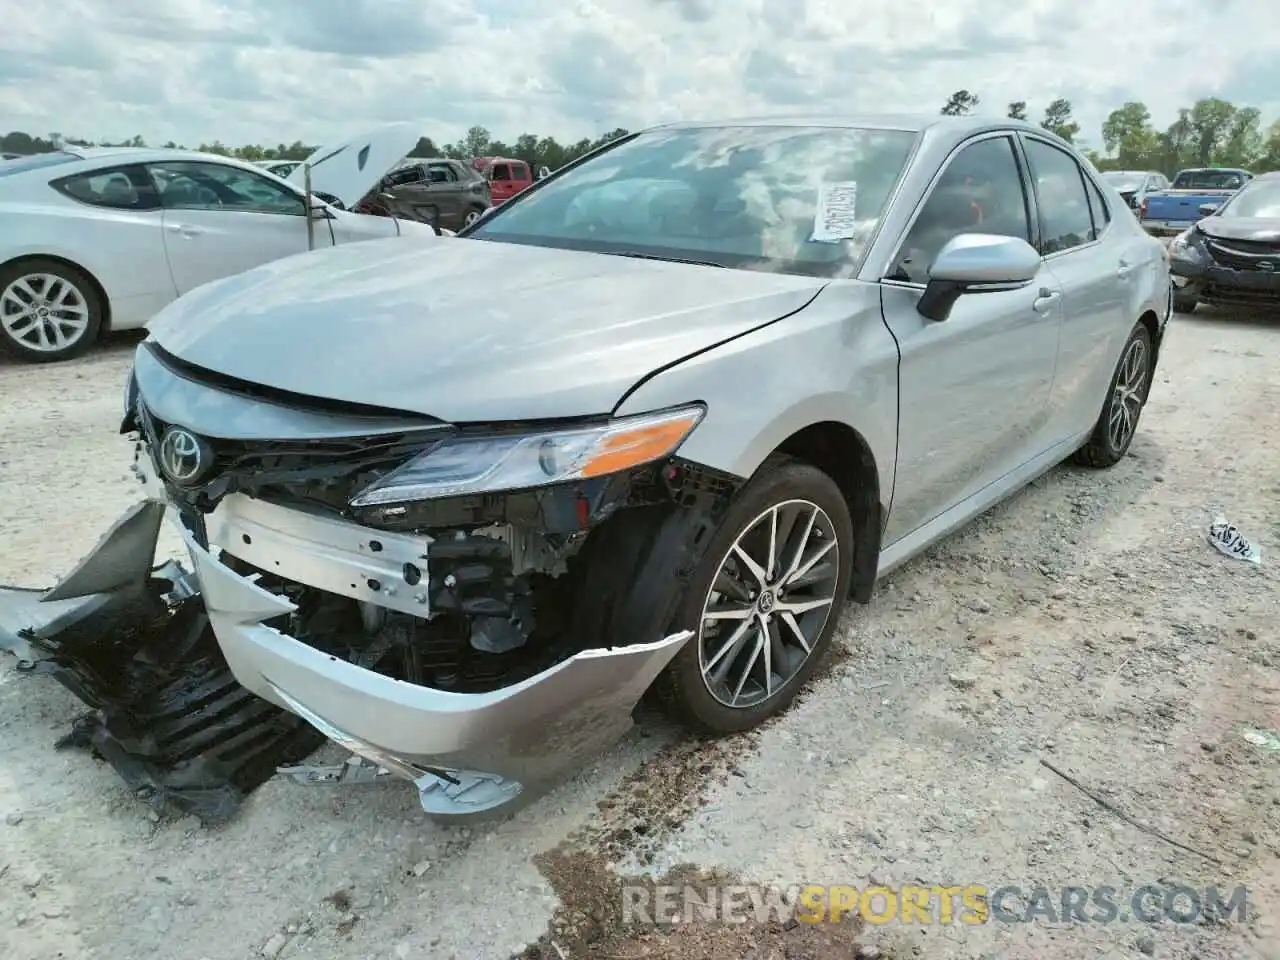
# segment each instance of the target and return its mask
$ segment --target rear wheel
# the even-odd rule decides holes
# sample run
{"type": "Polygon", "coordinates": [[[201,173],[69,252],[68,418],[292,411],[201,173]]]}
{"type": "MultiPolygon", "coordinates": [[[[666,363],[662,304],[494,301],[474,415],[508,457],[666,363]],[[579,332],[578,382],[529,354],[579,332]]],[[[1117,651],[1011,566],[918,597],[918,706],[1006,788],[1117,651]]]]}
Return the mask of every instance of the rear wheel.
{"type": "Polygon", "coordinates": [[[37,362],[47,362],[68,359],[82,353],[92,345],[101,327],[103,314],[103,305],[95,287],[83,272],[59,261],[32,259],[0,268],[0,348],[19,358],[37,362]]]}
{"type": "Polygon", "coordinates": [[[1126,343],[1109,387],[1101,412],[1089,441],[1075,454],[1076,463],[1096,468],[1107,468],[1120,461],[1128,451],[1136,431],[1141,413],[1148,396],[1153,370],[1154,353],[1150,335],[1144,323],[1136,323],[1126,343]]]}
{"type": "Polygon", "coordinates": [[[659,697],[683,722],[707,732],[722,734],[750,729],[786,708],[818,667],[829,647],[847,598],[853,559],[853,531],[848,506],[839,488],[825,473],[805,463],[783,460],[770,463],[740,493],[717,530],[685,592],[675,628],[692,630],[694,635],[659,680],[659,697]]]}

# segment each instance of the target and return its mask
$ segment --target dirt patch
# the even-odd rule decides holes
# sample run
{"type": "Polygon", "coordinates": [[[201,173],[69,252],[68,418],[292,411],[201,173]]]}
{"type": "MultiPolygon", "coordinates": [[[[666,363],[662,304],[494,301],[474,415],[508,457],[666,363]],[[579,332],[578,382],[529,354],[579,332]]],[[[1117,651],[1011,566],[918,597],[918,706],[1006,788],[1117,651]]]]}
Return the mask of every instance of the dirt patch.
{"type": "Polygon", "coordinates": [[[739,878],[689,865],[679,865],[659,878],[621,876],[599,855],[559,849],[535,858],[538,866],[564,903],[553,919],[549,933],[519,955],[524,960],[565,960],[569,958],[695,960],[836,960],[880,956],[872,949],[860,950],[856,941],[861,926],[855,922],[817,925],[799,922],[792,913],[756,921],[749,905],[740,913],[740,923],[691,911],[689,920],[679,923],[658,923],[652,909],[660,888],[687,888],[700,903],[722,904],[725,888],[745,886],[739,878]],[[639,904],[638,910],[627,910],[626,903],[639,904]]]}

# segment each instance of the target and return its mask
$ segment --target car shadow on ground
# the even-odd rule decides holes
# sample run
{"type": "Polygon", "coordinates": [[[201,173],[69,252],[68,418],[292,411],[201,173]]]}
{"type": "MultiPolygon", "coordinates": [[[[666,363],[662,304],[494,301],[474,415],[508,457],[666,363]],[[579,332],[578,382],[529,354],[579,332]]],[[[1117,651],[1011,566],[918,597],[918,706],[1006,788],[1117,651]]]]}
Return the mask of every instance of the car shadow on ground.
{"type": "Polygon", "coordinates": [[[1271,327],[1280,328],[1280,303],[1274,308],[1269,309],[1199,305],[1193,314],[1175,315],[1175,322],[1179,324],[1191,323],[1210,324],[1228,324],[1241,327],[1271,327]]]}
{"type": "Polygon", "coordinates": [[[90,366],[117,358],[134,350],[147,334],[146,330],[132,330],[109,333],[95,344],[82,356],[69,360],[53,362],[49,364],[38,364],[16,358],[0,350],[0,371],[11,369],[29,369],[45,365],[63,369],[79,366],[90,366]]]}

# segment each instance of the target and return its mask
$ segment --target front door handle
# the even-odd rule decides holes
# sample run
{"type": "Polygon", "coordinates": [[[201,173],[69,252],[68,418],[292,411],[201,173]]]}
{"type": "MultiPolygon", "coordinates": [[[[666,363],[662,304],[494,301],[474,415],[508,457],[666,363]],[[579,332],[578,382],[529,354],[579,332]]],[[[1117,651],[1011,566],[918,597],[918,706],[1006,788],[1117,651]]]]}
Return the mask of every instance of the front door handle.
{"type": "Polygon", "coordinates": [[[1052,310],[1053,306],[1060,297],[1060,293],[1046,288],[1041,288],[1037,297],[1033,302],[1033,309],[1038,313],[1045,315],[1049,314],[1052,310]]]}
{"type": "Polygon", "coordinates": [[[184,237],[191,238],[203,234],[202,230],[194,226],[186,224],[171,224],[166,227],[170,232],[174,232],[179,234],[184,237]]]}

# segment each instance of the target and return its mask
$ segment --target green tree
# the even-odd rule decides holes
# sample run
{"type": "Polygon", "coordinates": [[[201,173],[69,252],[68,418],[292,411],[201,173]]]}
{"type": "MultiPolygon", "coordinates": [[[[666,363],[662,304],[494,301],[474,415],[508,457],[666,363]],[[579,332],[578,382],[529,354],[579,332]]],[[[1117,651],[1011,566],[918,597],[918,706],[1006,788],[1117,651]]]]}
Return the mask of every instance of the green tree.
{"type": "Polygon", "coordinates": [[[1109,114],[1102,127],[1103,140],[1107,153],[1116,155],[1115,169],[1145,169],[1162,166],[1162,145],[1160,136],[1151,124],[1150,112],[1144,103],[1137,101],[1129,101],[1109,114]]]}
{"type": "Polygon", "coordinates": [[[1237,109],[1233,104],[1219,98],[1205,98],[1195,102],[1189,112],[1190,132],[1190,141],[1193,152],[1194,162],[1201,166],[1209,166],[1222,151],[1230,134],[1237,109]]]}
{"type": "Polygon", "coordinates": [[[1013,101],[1008,104],[1007,111],[1007,117],[1013,119],[1024,121],[1028,119],[1027,110],[1027,101],[1013,101]]]}
{"type": "Polygon", "coordinates": [[[981,100],[978,96],[965,89],[961,89],[951,94],[941,110],[941,114],[947,116],[957,116],[970,115],[978,106],[981,100]]]}
{"type": "Polygon", "coordinates": [[[1072,142],[1080,129],[1079,124],[1072,120],[1072,107],[1070,101],[1064,98],[1057,98],[1046,107],[1041,127],[1055,134],[1068,142],[1072,142]]]}

